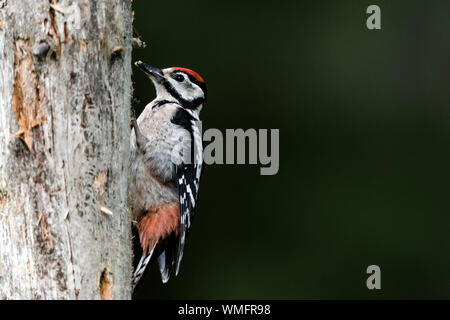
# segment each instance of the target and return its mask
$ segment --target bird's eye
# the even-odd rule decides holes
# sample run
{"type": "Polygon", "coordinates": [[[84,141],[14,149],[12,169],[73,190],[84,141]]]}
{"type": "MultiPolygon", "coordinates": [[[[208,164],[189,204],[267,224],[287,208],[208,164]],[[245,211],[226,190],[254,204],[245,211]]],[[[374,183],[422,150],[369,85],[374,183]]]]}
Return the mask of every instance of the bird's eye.
{"type": "Polygon", "coordinates": [[[184,80],[184,76],[180,74],[178,74],[175,76],[175,80],[179,82],[183,82],[184,80]]]}

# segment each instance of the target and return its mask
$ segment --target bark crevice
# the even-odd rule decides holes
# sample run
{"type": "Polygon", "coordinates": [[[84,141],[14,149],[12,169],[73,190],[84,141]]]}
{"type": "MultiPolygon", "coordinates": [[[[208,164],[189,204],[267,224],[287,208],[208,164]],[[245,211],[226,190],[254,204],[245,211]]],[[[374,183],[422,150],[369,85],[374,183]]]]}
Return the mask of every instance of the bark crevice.
{"type": "Polygon", "coordinates": [[[127,197],[129,157],[132,29],[131,14],[131,2],[119,0],[60,0],[0,1],[0,160],[0,299],[131,299],[132,249],[127,197]]]}

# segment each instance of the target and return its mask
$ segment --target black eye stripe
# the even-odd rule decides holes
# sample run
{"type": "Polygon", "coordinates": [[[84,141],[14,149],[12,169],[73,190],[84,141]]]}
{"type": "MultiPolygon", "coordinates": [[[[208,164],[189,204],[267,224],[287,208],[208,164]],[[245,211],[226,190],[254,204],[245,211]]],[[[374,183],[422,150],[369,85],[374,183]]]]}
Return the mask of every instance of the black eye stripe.
{"type": "Polygon", "coordinates": [[[170,93],[172,97],[176,99],[184,108],[189,109],[196,109],[199,105],[204,103],[206,99],[202,98],[198,98],[191,101],[186,100],[181,97],[181,96],[172,85],[169,81],[165,80],[167,81],[162,82],[166,90],[170,93]]]}

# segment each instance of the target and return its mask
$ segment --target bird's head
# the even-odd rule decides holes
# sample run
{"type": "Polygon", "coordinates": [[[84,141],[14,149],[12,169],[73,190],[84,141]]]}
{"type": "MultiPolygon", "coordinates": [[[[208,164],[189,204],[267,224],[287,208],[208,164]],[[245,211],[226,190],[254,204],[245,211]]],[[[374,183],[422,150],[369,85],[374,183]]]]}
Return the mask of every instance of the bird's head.
{"type": "Polygon", "coordinates": [[[207,90],[206,85],[202,77],[196,72],[186,68],[175,67],[163,69],[153,67],[141,61],[138,61],[134,64],[147,74],[152,81],[156,89],[157,99],[168,100],[175,100],[183,107],[199,113],[205,102],[207,97],[207,90]]]}

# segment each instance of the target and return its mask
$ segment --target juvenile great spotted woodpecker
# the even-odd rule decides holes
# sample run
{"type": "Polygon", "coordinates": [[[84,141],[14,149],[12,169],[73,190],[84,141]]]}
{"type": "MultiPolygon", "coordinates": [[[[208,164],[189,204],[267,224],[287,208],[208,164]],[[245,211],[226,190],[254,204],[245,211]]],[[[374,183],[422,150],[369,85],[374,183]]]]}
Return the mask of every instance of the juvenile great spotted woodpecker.
{"type": "Polygon", "coordinates": [[[156,91],[156,98],[147,105],[137,120],[133,117],[132,122],[133,128],[131,136],[131,171],[129,191],[130,207],[137,226],[143,254],[133,276],[133,288],[138,283],[150,261],[157,259],[163,283],[167,282],[173,269],[178,274],[187,234],[190,229],[198,196],[200,178],[202,170],[202,157],[203,149],[199,114],[206,100],[207,92],[205,83],[201,76],[190,69],[174,67],[161,70],[139,61],[134,64],[145,72],[154,84],[156,91]]]}

